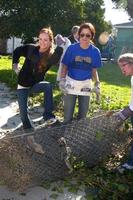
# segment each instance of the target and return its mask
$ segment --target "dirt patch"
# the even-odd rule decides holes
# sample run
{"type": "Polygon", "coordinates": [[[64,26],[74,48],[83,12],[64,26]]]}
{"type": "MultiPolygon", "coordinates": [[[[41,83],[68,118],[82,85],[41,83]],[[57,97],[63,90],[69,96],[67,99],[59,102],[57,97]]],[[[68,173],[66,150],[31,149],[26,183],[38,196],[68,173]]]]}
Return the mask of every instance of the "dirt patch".
{"type": "Polygon", "coordinates": [[[6,140],[4,140],[0,141],[0,166],[1,170],[0,171],[1,182],[6,185],[10,188],[16,191],[22,191],[31,183],[32,179],[32,177],[30,171],[31,160],[30,160],[25,151],[21,145],[21,143],[16,140],[17,141],[12,142],[11,138],[6,140]]]}

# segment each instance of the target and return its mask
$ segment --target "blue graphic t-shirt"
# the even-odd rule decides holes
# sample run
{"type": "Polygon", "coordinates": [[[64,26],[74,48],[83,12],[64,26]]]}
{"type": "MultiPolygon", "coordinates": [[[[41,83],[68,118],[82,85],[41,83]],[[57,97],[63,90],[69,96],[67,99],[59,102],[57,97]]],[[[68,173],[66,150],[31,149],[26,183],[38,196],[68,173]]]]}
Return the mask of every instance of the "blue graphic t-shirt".
{"type": "Polygon", "coordinates": [[[74,44],[70,45],[66,51],[64,56],[62,60],[62,63],[68,67],[68,76],[72,78],[73,79],[78,80],[82,80],[91,79],[92,77],[92,69],[94,68],[98,68],[102,66],[101,59],[101,55],[99,49],[92,44],[90,44],[90,45],[87,49],[83,49],[81,48],[79,43],[74,44]]]}

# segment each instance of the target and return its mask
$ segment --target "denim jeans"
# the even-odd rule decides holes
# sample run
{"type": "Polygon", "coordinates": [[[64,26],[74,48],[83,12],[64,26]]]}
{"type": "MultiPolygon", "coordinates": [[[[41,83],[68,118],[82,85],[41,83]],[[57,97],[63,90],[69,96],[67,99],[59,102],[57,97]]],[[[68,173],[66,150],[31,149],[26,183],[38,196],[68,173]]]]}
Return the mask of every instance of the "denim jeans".
{"type": "Polygon", "coordinates": [[[131,116],[130,120],[131,118],[132,129],[133,127],[133,116],[131,116]]]}
{"type": "MultiPolygon", "coordinates": [[[[128,164],[133,166],[133,142],[132,142],[130,151],[129,152],[129,160],[127,162],[128,164]]],[[[131,116],[131,120],[132,128],[133,130],[133,116],[131,116]]]]}
{"type": "Polygon", "coordinates": [[[49,82],[44,81],[37,83],[33,86],[31,88],[17,89],[18,102],[20,111],[20,116],[23,124],[23,128],[25,129],[34,127],[30,119],[28,112],[28,98],[30,94],[35,93],[39,93],[43,92],[44,94],[44,109],[43,116],[44,120],[47,120],[53,117],[55,117],[53,113],[52,113],[54,108],[53,107],[53,97],[52,86],[49,82]]]}
{"type": "Polygon", "coordinates": [[[129,160],[127,162],[128,164],[133,166],[133,143],[132,141],[131,148],[129,154],[129,160]]]}
{"type": "Polygon", "coordinates": [[[64,94],[64,123],[68,123],[68,122],[72,121],[75,107],[76,103],[76,99],[78,99],[78,114],[77,118],[80,119],[85,118],[87,114],[89,107],[89,103],[90,97],[88,96],[74,95],[70,94],[66,94],[65,96],[64,94]]]}

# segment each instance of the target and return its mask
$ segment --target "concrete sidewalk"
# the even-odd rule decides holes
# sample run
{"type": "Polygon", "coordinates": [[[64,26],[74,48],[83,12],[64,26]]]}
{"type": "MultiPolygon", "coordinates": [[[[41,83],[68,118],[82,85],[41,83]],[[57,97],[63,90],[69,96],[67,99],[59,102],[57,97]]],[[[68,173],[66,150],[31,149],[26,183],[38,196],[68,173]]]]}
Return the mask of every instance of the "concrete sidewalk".
{"type": "Polygon", "coordinates": [[[59,200],[85,200],[84,195],[85,195],[84,191],[80,191],[76,194],[69,192],[68,192],[67,188],[63,188],[63,192],[61,193],[52,191],[52,186],[51,184],[51,189],[46,189],[42,187],[38,186],[30,188],[28,188],[25,192],[21,193],[14,192],[9,189],[5,186],[0,186],[0,200],[50,200],[54,199],[59,200]]]}

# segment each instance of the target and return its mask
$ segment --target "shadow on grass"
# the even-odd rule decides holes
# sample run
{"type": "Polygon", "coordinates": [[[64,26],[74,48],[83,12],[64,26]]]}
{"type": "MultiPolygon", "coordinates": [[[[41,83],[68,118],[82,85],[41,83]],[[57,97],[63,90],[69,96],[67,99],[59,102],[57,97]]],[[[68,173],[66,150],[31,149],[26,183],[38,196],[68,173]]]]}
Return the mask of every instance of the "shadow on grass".
{"type": "Polygon", "coordinates": [[[7,69],[9,70],[4,69],[6,70],[0,70],[0,81],[6,83],[8,87],[12,88],[10,89],[15,89],[17,85],[17,77],[15,73],[11,70],[7,69]]]}

